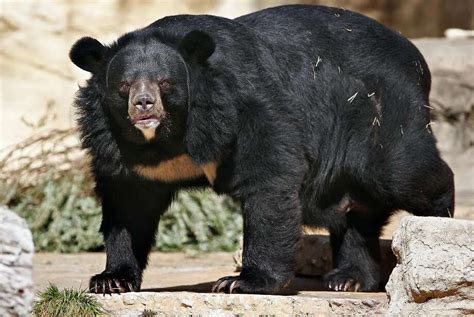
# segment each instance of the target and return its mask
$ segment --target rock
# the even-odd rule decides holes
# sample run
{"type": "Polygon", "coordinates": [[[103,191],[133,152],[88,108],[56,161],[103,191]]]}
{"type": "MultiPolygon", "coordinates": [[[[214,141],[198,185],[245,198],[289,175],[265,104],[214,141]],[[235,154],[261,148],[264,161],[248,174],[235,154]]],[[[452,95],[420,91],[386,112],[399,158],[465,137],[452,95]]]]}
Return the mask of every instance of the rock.
{"type": "Polygon", "coordinates": [[[23,219],[5,207],[0,206],[0,316],[28,316],[31,309],[34,296],[33,292],[32,275],[32,260],[34,249],[31,233],[23,219]]]}
{"type": "MultiPolygon", "coordinates": [[[[332,253],[329,238],[329,236],[325,235],[308,234],[303,236],[300,250],[297,255],[297,265],[296,274],[304,276],[321,276],[329,272],[332,268],[332,253]]],[[[386,282],[393,268],[395,267],[396,261],[391,249],[391,240],[381,239],[380,241],[381,257],[382,281],[386,282]]],[[[242,247],[234,253],[234,261],[236,264],[236,271],[240,271],[242,266],[242,247]]]]}
{"type": "Polygon", "coordinates": [[[397,259],[397,264],[386,287],[389,300],[387,316],[420,316],[447,315],[465,315],[474,314],[474,221],[427,217],[410,217],[402,219],[400,227],[394,234],[392,247],[397,259]]]}
{"type": "Polygon", "coordinates": [[[132,305],[136,303],[137,299],[137,297],[135,293],[125,293],[123,296],[123,304],[126,305],[132,305]]]}

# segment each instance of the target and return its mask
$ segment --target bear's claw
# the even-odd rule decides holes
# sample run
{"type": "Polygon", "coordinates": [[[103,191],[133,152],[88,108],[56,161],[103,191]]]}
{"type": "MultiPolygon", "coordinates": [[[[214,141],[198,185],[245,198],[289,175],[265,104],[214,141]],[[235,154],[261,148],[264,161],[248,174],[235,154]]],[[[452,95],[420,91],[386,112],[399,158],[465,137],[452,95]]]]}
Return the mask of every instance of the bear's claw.
{"type": "Polygon", "coordinates": [[[238,287],[239,285],[238,276],[228,276],[220,279],[215,283],[212,289],[212,293],[217,293],[222,292],[232,294],[233,292],[238,293],[239,288],[238,287]]]}
{"type": "Polygon", "coordinates": [[[133,286],[133,282],[128,281],[127,278],[115,276],[113,273],[103,272],[92,277],[89,284],[89,292],[99,294],[106,294],[110,295],[113,293],[117,293],[119,294],[127,292],[133,292],[138,290],[138,288],[133,286]]]}
{"type": "Polygon", "coordinates": [[[350,272],[347,272],[344,270],[335,269],[326,275],[324,278],[325,283],[328,289],[334,291],[355,292],[364,291],[368,291],[372,290],[364,286],[360,279],[350,272]]]}
{"type": "Polygon", "coordinates": [[[249,274],[242,276],[242,274],[238,276],[228,276],[221,278],[216,282],[212,288],[212,292],[216,293],[239,294],[275,294],[285,288],[287,283],[278,283],[276,279],[268,276],[264,274],[259,274],[258,276],[254,274],[249,274]]]}

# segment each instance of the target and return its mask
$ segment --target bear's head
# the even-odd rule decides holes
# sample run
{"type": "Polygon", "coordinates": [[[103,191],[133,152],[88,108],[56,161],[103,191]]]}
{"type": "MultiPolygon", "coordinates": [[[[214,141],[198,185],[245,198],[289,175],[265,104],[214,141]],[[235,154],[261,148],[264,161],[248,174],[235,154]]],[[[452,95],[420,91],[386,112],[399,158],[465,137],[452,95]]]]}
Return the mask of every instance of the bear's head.
{"type": "Polygon", "coordinates": [[[114,44],[110,46],[105,46],[95,39],[88,37],[81,38],[73,45],[69,56],[73,63],[82,69],[91,73],[101,85],[103,99],[102,103],[106,113],[124,137],[129,140],[141,143],[145,141],[182,138],[190,100],[190,80],[189,69],[197,65],[204,65],[215,49],[215,44],[212,38],[206,33],[199,31],[191,31],[176,43],[166,43],[157,36],[147,33],[129,34],[121,38],[114,44]]]}

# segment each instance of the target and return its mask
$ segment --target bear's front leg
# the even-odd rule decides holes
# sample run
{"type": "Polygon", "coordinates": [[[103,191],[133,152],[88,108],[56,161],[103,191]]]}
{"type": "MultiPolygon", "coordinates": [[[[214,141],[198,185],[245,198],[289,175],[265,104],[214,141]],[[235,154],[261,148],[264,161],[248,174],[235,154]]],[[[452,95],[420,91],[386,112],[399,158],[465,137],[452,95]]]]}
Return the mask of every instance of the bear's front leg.
{"type": "Polygon", "coordinates": [[[147,264],[148,255],[155,240],[155,236],[160,216],[168,207],[172,198],[172,193],[151,183],[130,179],[107,178],[109,179],[98,179],[96,188],[99,195],[102,200],[103,216],[101,228],[104,238],[107,258],[105,271],[90,278],[89,288],[92,293],[100,293],[105,294],[127,292],[140,290],[142,279],[142,274],[147,264]]]}
{"type": "Polygon", "coordinates": [[[295,257],[301,233],[300,209],[297,192],[292,190],[284,191],[272,189],[262,189],[243,199],[242,205],[244,222],[243,268],[240,276],[230,276],[219,279],[213,287],[213,292],[273,294],[277,293],[289,283],[294,276],[295,266],[295,257]]]}

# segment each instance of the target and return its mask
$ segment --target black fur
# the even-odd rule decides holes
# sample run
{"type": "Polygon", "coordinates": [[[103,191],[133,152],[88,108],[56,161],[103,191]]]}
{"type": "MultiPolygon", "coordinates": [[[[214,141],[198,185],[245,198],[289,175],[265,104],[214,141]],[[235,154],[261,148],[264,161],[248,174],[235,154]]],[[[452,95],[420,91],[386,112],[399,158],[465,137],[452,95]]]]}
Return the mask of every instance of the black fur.
{"type": "Polygon", "coordinates": [[[89,37],[85,37],[75,43],[70,52],[70,58],[73,63],[84,70],[94,73],[98,71],[103,61],[104,56],[106,49],[102,44],[95,39],[89,37]]]}
{"type": "Polygon", "coordinates": [[[201,31],[191,31],[185,36],[180,45],[179,50],[185,59],[190,62],[200,63],[204,63],[213,53],[215,49],[215,44],[212,38],[208,34],[201,31]]]}
{"type": "Polygon", "coordinates": [[[380,287],[378,239],[381,229],[395,211],[405,209],[416,215],[448,216],[454,213],[453,173],[439,155],[429,124],[429,108],[430,72],[421,54],[407,39],[364,16],[345,10],[316,6],[284,6],[261,11],[231,20],[219,17],[182,15],[164,18],[143,29],[125,35],[103,51],[91,40],[81,40],[72,49],[70,56],[78,66],[93,73],[92,78],[80,89],[76,100],[83,143],[92,155],[98,193],[103,203],[103,221],[101,229],[105,239],[107,254],[107,270],[91,279],[91,289],[96,292],[138,290],[160,216],[167,208],[176,192],[182,188],[210,186],[205,177],[167,183],[142,179],[130,169],[136,164],[155,164],[182,154],[188,154],[197,165],[217,161],[219,165],[213,188],[219,193],[226,193],[241,202],[244,221],[243,271],[240,276],[223,278],[216,283],[215,290],[229,292],[260,293],[277,293],[294,275],[295,255],[303,224],[329,228],[333,250],[334,270],[325,276],[329,289],[372,291],[380,287]],[[155,139],[149,142],[127,121],[126,102],[120,98],[116,84],[122,77],[139,75],[171,77],[174,86],[171,92],[162,94],[163,105],[168,114],[155,139]]]}

